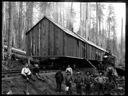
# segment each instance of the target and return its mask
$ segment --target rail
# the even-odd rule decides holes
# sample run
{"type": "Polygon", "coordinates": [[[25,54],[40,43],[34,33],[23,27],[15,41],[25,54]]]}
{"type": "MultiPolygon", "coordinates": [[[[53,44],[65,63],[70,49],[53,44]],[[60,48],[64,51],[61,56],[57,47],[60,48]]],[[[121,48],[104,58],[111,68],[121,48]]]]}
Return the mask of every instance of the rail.
{"type": "MultiPolygon", "coordinates": [[[[12,77],[16,77],[16,76],[20,75],[21,70],[11,70],[13,71],[8,71],[2,72],[2,78],[12,77]]],[[[40,73],[45,73],[56,72],[58,70],[41,70],[40,73]]]]}

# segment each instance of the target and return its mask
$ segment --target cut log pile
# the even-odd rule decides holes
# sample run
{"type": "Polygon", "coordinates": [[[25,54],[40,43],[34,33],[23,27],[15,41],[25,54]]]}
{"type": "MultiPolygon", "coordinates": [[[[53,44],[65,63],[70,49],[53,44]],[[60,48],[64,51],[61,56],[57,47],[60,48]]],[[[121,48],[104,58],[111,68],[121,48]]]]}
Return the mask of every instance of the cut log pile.
{"type": "Polygon", "coordinates": [[[2,63],[2,71],[8,70],[9,68],[9,70],[22,69],[20,68],[24,66],[20,66],[23,65],[23,62],[20,61],[24,61],[26,58],[27,60],[26,55],[26,51],[23,51],[23,50],[12,47],[11,50],[12,51],[10,63],[7,67],[7,61],[6,63],[7,59],[7,47],[8,49],[7,45],[4,45],[4,59],[2,63]]]}

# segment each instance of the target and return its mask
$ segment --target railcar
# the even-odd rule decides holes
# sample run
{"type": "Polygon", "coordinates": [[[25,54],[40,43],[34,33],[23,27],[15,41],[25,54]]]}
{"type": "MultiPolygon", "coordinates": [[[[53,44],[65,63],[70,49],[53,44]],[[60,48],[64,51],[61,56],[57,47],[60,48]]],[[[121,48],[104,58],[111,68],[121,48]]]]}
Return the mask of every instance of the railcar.
{"type": "Polygon", "coordinates": [[[39,22],[28,31],[26,33],[26,44],[27,48],[26,53],[27,56],[42,57],[49,57],[46,59],[50,58],[61,57],[69,57],[82,59],[95,60],[101,60],[104,53],[107,52],[106,50],[87,40],[76,33],[68,30],[68,29],[65,28],[56,23],[48,17],[44,16],[39,22]]]}

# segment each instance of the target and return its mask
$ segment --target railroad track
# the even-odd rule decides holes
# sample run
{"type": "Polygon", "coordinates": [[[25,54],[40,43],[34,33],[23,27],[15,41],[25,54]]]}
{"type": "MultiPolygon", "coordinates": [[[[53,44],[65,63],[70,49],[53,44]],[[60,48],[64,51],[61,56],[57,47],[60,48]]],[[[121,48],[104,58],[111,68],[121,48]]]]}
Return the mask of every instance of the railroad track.
{"type": "MultiPolygon", "coordinates": [[[[15,70],[11,71],[8,71],[2,72],[2,78],[15,77],[20,75],[21,71],[22,70],[15,70]]],[[[41,69],[40,73],[45,73],[56,72],[58,70],[44,70],[42,71],[41,69]]]]}
{"type": "Polygon", "coordinates": [[[11,77],[17,76],[21,73],[20,72],[19,70],[14,70],[12,71],[8,71],[2,72],[2,78],[11,77]]]}

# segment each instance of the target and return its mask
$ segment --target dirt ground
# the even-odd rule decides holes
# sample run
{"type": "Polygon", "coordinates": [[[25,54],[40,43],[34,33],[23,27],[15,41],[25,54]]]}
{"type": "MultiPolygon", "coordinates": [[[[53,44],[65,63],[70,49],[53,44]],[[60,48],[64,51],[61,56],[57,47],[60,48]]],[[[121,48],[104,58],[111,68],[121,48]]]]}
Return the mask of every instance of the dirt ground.
{"type": "MultiPolygon", "coordinates": [[[[33,76],[33,78],[36,80],[34,81],[31,80],[28,84],[27,82],[28,86],[28,89],[29,95],[57,95],[61,94],[65,95],[66,94],[64,90],[65,86],[66,85],[62,84],[62,91],[61,93],[57,93],[56,91],[56,87],[55,76],[54,78],[55,74],[56,73],[44,73],[41,75],[44,79],[44,81],[41,81],[35,78],[37,77],[33,76]]],[[[2,80],[2,94],[6,94],[9,90],[10,89],[12,90],[13,94],[23,94],[23,95],[27,93],[25,93],[26,89],[26,83],[24,83],[25,81],[21,78],[23,77],[19,77],[15,78],[9,78],[5,80],[2,80]]],[[[72,89],[74,95],[76,94],[76,90],[75,85],[74,83],[72,86],[73,91],[72,89]]],[[[115,90],[115,91],[114,93],[114,90],[112,94],[115,95],[119,93],[115,93],[119,90],[115,90]]],[[[93,95],[96,93],[94,92],[95,93],[90,93],[93,95]]],[[[124,92],[123,93],[124,95],[124,92]]]]}

